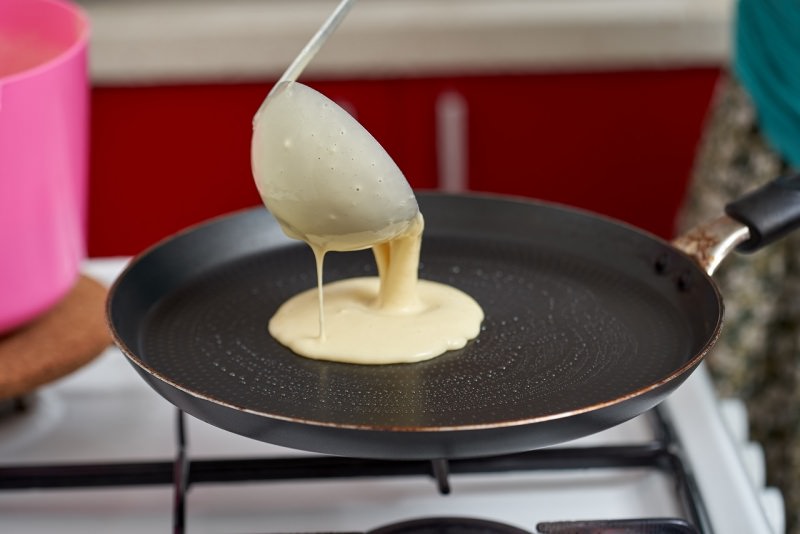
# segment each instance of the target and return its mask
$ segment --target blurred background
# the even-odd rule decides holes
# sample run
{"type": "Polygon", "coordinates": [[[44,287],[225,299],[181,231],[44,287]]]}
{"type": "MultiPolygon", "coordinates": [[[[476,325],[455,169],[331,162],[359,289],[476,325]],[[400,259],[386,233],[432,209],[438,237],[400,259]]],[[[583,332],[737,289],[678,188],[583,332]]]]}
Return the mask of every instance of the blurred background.
{"type": "MultiPolygon", "coordinates": [[[[731,0],[503,0],[488,2],[473,0],[371,0],[361,2],[300,78],[346,107],[388,150],[414,187],[486,191],[529,196],[570,204],[617,217],[665,237],[671,237],[713,91],[729,50],[731,0]]],[[[90,256],[129,255],[186,226],[215,215],[260,203],[250,174],[249,149],[252,116],[274,82],[336,3],[329,0],[78,0],[92,21],[90,60],[92,114],[88,251],[90,256]]]]}

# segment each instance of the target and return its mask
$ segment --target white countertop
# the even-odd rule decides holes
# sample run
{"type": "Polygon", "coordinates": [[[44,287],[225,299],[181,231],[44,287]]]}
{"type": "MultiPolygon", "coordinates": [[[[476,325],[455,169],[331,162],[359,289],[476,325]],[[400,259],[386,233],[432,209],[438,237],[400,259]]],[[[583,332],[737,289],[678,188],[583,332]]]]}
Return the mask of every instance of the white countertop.
{"type": "MultiPolygon", "coordinates": [[[[591,69],[688,66],[725,63],[728,55],[732,0],[361,0],[308,68],[308,76],[338,78],[591,69]]],[[[91,69],[93,79],[97,84],[155,83],[260,80],[277,78],[338,2],[332,0],[77,0],[87,11],[92,22],[91,69]]]]}

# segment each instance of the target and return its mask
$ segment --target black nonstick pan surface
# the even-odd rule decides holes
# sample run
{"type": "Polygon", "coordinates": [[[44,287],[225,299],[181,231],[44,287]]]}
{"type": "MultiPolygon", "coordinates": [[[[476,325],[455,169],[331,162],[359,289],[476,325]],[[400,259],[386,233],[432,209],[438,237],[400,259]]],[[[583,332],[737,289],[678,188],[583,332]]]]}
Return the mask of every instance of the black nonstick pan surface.
{"type": "MultiPolygon", "coordinates": [[[[314,261],[308,246],[285,237],[266,210],[257,208],[216,219],[172,237],[134,259],[112,288],[108,304],[109,320],[118,345],[148,383],[177,407],[214,425],[258,440],[300,449],[340,455],[394,459],[467,457],[519,452],[566,441],[616,425],[656,405],[688,376],[716,339],[721,326],[722,303],[713,281],[695,262],[668,243],[632,227],[588,213],[544,203],[486,196],[423,194],[417,196],[426,221],[419,276],[450,284],[474,296],[487,314],[480,335],[464,348],[422,363],[366,366],[309,360],[294,354],[270,337],[266,324],[279,305],[292,295],[315,285],[314,261]]],[[[327,254],[325,281],[377,273],[370,252],[327,254]]]]}

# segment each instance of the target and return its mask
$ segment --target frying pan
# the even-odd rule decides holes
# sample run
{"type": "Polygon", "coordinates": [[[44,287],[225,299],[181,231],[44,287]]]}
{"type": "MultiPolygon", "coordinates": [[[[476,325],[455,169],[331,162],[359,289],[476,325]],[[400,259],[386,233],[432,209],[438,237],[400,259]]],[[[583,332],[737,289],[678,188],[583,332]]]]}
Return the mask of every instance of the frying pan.
{"type": "MultiPolygon", "coordinates": [[[[261,441],[309,451],[366,458],[417,459],[472,457],[519,452],[575,439],[613,426],[652,408],[683,382],[714,344],[721,327],[723,302],[709,273],[732,247],[752,250],[793,229],[800,220],[800,176],[778,180],[727,207],[727,214],[683,237],[679,245],[690,253],[629,225],[583,211],[529,200],[477,195],[418,194],[418,202],[427,220],[419,276],[456,286],[476,298],[487,314],[480,335],[464,348],[421,363],[369,366],[311,360],[295,355],[267,333],[267,320],[288,297],[315,284],[314,260],[307,246],[285,237],[266,209],[256,208],[217,218],[173,236],[134,258],[110,290],[107,313],[115,341],[146,382],[177,407],[213,425],[261,441]]],[[[325,281],[376,273],[370,252],[328,254],[325,281]]]]}

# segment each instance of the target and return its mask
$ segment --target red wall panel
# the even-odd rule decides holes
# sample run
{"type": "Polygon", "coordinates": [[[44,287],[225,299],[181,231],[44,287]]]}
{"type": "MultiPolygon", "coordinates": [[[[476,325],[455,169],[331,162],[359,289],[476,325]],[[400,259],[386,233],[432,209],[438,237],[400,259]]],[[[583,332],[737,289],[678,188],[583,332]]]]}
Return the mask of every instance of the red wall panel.
{"type": "MultiPolygon", "coordinates": [[[[471,189],[523,195],[557,201],[612,215],[667,237],[671,234],[673,217],[681,201],[706,111],[718,73],[716,68],[680,70],[376,80],[306,82],[348,107],[396,160],[414,188],[431,188],[437,186],[436,99],[445,90],[462,95],[468,107],[468,175],[471,189]]],[[[98,87],[93,89],[89,237],[89,256],[130,255],[180,229],[213,216],[261,203],[250,175],[249,148],[252,116],[271,87],[268,83],[150,87],[98,87]]]]}
{"type": "Polygon", "coordinates": [[[522,79],[506,84],[498,98],[483,98],[492,91],[491,80],[477,80],[469,86],[471,141],[471,185],[473,189],[523,195],[552,200],[597,211],[632,223],[665,237],[671,237],[676,212],[681,204],[709,102],[717,77],[716,70],[623,72],[600,75],[578,74],[522,79]],[[482,147],[500,145],[490,152],[482,147]]]}

